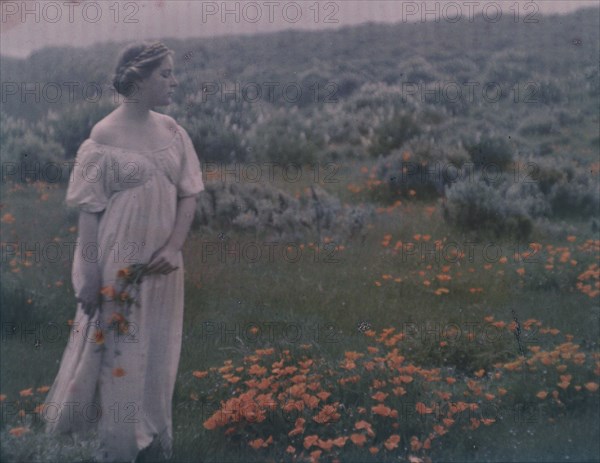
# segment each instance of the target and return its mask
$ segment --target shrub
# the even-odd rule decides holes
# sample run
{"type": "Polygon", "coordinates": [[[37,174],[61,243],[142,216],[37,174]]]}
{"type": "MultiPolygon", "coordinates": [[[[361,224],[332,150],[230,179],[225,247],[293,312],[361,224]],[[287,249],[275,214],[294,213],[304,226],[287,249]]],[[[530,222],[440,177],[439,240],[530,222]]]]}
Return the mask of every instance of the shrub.
{"type": "MultiPolygon", "coordinates": [[[[485,76],[485,81],[493,83],[503,83],[509,86],[515,83],[526,82],[531,79],[530,63],[531,57],[524,51],[515,51],[511,49],[507,49],[495,53],[489,57],[489,66],[485,76]]],[[[508,94],[503,94],[504,97],[508,97],[508,94]]]]}
{"type": "Polygon", "coordinates": [[[394,150],[389,156],[383,157],[376,163],[375,170],[376,182],[370,185],[371,193],[373,198],[392,203],[400,197],[405,197],[413,195],[420,199],[444,196],[444,186],[456,180],[462,166],[468,159],[468,155],[461,145],[452,145],[444,141],[436,142],[431,139],[419,138],[404,145],[402,149],[394,150]]]}
{"type": "Polygon", "coordinates": [[[257,127],[251,144],[255,147],[257,160],[277,162],[284,164],[306,164],[313,163],[317,160],[319,151],[324,147],[324,137],[312,125],[310,119],[302,119],[291,114],[287,114],[283,118],[274,113],[274,116],[257,127]]]}
{"type": "Polygon", "coordinates": [[[556,121],[552,118],[547,117],[542,119],[535,118],[532,120],[524,122],[519,130],[519,134],[524,136],[539,135],[549,135],[557,132],[556,121]]]}
{"type": "Polygon", "coordinates": [[[413,83],[426,83],[438,80],[439,75],[433,66],[422,56],[415,56],[402,62],[400,68],[403,74],[403,81],[413,83]]]}
{"type": "Polygon", "coordinates": [[[326,236],[332,237],[339,241],[352,238],[366,227],[373,214],[373,208],[365,206],[342,206],[339,200],[319,187],[312,188],[298,198],[292,196],[276,188],[267,185],[215,182],[206,184],[206,192],[199,197],[195,226],[204,226],[214,230],[224,230],[231,229],[250,232],[275,238],[296,240],[326,236]]]}
{"type": "Polygon", "coordinates": [[[214,116],[208,116],[203,114],[185,123],[186,128],[197,152],[203,162],[232,162],[243,161],[246,159],[247,151],[243,144],[240,136],[227,124],[219,118],[214,116]]]}
{"type": "Polygon", "coordinates": [[[532,218],[545,217],[552,214],[552,209],[547,199],[539,187],[537,183],[517,182],[508,182],[505,196],[507,203],[519,204],[522,209],[532,218]]]}
{"type": "Polygon", "coordinates": [[[331,93],[334,87],[330,85],[331,80],[328,75],[319,70],[310,69],[298,76],[299,80],[300,94],[296,96],[290,86],[289,96],[284,94],[284,102],[288,103],[285,98],[291,102],[298,99],[297,106],[302,107],[309,106],[321,102],[330,102],[336,98],[335,93],[331,93]]]}
{"type": "Polygon", "coordinates": [[[4,140],[1,147],[4,166],[2,180],[12,180],[20,182],[45,180],[55,182],[60,180],[67,181],[69,177],[67,170],[69,165],[65,163],[63,147],[52,141],[44,139],[30,129],[26,129],[22,135],[16,139],[12,138],[4,140]],[[11,162],[14,166],[14,170],[8,170],[8,166],[11,162]]]}
{"type": "Polygon", "coordinates": [[[56,114],[50,112],[48,124],[49,131],[54,141],[63,146],[66,159],[74,159],[80,145],[89,135],[94,125],[114,109],[114,105],[102,99],[99,103],[82,102],[72,105],[56,114]]]}
{"type": "Polygon", "coordinates": [[[538,83],[539,95],[533,94],[531,96],[532,101],[538,101],[549,106],[559,105],[564,102],[565,97],[565,93],[561,87],[562,82],[556,79],[545,79],[538,83]]]}
{"type": "Polygon", "coordinates": [[[551,189],[548,196],[553,211],[556,216],[564,217],[583,216],[597,216],[600,212],[600,185],[598,180],[584,174],[579,174],[571,182],[562,180],[556,183],[551,189]]]}
{"type": "Polygon", "coordinates": [[[476,167],[496,165],[501,170],[506,170],[513,160],[513,149],[510,144],[505,138],[490,136],[482,136],[481,141],[475,142],[469,142],[465,143],[466,148],[469,153],[472,160],[476,167]]]}
{"type": "Polygon", "coordinates": [[[523,182],[534,183],[545,197],[550,209],[550,213],[558,217],[581,217],[597,215],[600,207],[600,180],[583,167],[578,166],[573,160],[566,158],[549,158],[529,157],[518,163],[519,169],[519,176],[523,182]]]}
{"type": "Polygon", "coordinates": [[[506,185],[491,184],[479,174],[472,180],[459,182],[446,189],[446,201],[443,206],[443,216],[447,222],[462,229],[494,234],[498,237],[513,236],[520,238],[527,238],[533,229],[533,222],[522,203],[509,199],[506,195],[506,185]]]}
{"type": "Polygon", "coordinates": [[[372,144],[369,151],[373,156],[386,155],[390,154],[392,150],[399,148],[405,143],[421,133],[421,130],[414,114],[401,113],[397,113],[390,119],[382,123],[375,131],[372,144]]]}
{"type": "Polygon", "coordinates": [[[459,82],[468,82],[473,80],[479,73],[479,67],[472,60],[463,56],[459,58],[455,57],[440,64],[439,66],[440,70],[450,77],[450,78],[459,82]]]}
{"type": "Polygon", "coordinates": [[[566,182],[570,182],[576,177],[577,168],[572,161],[564,158],[554,158],[550,159],[530,156],[522,159],[519,163],[515,165],[515,169],[518,169],[518,176],[523,181],[536,183],[545,195],[549,194],[554,185],[566,182]]]}

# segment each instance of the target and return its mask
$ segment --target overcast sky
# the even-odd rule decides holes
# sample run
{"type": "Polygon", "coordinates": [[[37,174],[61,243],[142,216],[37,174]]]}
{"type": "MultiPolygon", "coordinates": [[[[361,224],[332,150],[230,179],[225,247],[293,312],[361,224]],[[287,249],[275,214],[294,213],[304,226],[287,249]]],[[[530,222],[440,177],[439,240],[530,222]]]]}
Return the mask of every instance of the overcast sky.
{"type": "Polygon", "coordinates": [[[108,40],[122,41],[171,37],[177,38],[198,37],[265,32],[287,29],[311,29],[334,28],[370,21],[381,22],[448,21],[466,23],[474,16],[484,17],[492,22],[501,13],[503,19],[509,18],[521,21],[537,18],[544,14],[566,13],[585,6],[599,6],[598,0],[487,1],[449,0],[406,1],[402,0],[295,0],[218,1],[184,0],[120,1],[111,0],[99,1],[16,1],[0,0],[1,11],[0,54],[10,56],[25,57],[32,51],[48,45],[66,45],[85,46],[108,40]]]}

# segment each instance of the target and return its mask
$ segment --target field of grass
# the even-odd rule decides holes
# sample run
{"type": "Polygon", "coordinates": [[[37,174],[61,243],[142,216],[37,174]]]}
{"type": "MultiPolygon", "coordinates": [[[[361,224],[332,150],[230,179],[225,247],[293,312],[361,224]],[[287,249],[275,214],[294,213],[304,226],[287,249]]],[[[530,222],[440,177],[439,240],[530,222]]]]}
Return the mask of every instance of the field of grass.
{"type": "MultiPolygon", "coordinates": [[[[379,207],[376,217],[360,235],[344,243],[331,243],[328,236],[307,238],[305,242],[290,243],[269,237],[259,238],[228,230],[192,231],[185,245],[186,288],[184,338],[173,404],[174,462],[348,461],[598,461],[600,351],[599,340],[600,241],[585,222],[579,232],[548,235],[538,231],[526,242],[479,237],[450,228],[441,217],[441,199],[427,202],[415,198],[379,207]],[[239,413],[224,421],[216,410],[239,397],[271,415],[254,421],[239,413]],[[223,259],[207,251],[206,245],[258,245],[263,252],[255,262],[241,252],[223,259]],[[297,261],[284,252],[290,246],[302,250],[297,261]],[[273,258],[267,253],[266,242],[275,243],[273,258]],[[286,374],[276,362],[292,367],[286,374]],[[255,380],[269,383],[261,389],[255,380]],[[430,410],[440,405],[443,413],[430,410]]],[[[2,185],[2,375],[0,389],[2,401],[2,461],[81,461],[89,458],[92,441],[54,440],[43,435],[34,408],[43,403],[46,387],[52,384],[69,333],[65,327],[57,338],[45,328],[52,323],[66,327],[75,310],[66,243],[76,241],[77,213],[64,207],[65,186],[36,183],[25,185],[2,185]],[[8,243],[28,243],[30,256],[9,253],[8,243]],[[61,258],[52,258],[50,243],[60,244],[61,258]],[[48,254],[34,249],[36,241],[48,254]]],[[[366,200],[347,186],[358,181],[362,163],[346,163],[334,183],[320,185],[348,204],[366,200]]],[[[311,184],[308,176],[303,183],[274,185],[294,194],[311,184]]]]}

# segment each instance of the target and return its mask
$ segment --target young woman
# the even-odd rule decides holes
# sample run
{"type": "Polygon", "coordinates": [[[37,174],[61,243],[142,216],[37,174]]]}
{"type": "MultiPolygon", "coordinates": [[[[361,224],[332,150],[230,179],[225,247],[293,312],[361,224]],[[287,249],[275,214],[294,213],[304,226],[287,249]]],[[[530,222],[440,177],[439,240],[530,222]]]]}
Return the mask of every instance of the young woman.
{"type": "Polygon", "coordinates": [[[100,445],[95,458],[99,461],[134,461],[142,449],[162,459],[172,456],[172,399],[181,348],[184,298],[182,248],[194,216],[197,195],[204,189],[198,157],[187,132],[170,117],[153,111],[154,107],[168,105],[178,83],[174,74],[172,51],[160,42],[134,44],[121,51],[113,82],[116,91],[125,97],[123,103],[97,124],[79,148],[66,198],[67,205],[79,207],[79,238],[72,271],[73,283],[78,304],[69,342],[63,355],[58,374],[45,402],[46,432],[69,432],[97,429],[100,445]],[[132,264],[145,264],[138,294],[121,295],[122,279],[132,264]],[[137,299],[126,311],[128,297],[137,299]]]}

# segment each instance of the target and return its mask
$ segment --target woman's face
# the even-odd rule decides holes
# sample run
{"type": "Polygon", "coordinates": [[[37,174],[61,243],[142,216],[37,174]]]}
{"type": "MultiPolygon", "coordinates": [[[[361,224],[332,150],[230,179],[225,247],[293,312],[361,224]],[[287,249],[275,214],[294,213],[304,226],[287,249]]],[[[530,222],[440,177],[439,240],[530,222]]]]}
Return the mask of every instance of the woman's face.
{"type": "Polygon", "coordinates": [[[172,101],[172,96],[178,83],[174,75],[174,67],[171,55],[167,55],[149,77],[139,82],[138,82],[141,98],[148,101],[150,107],[169,105],[172,101]]]}

